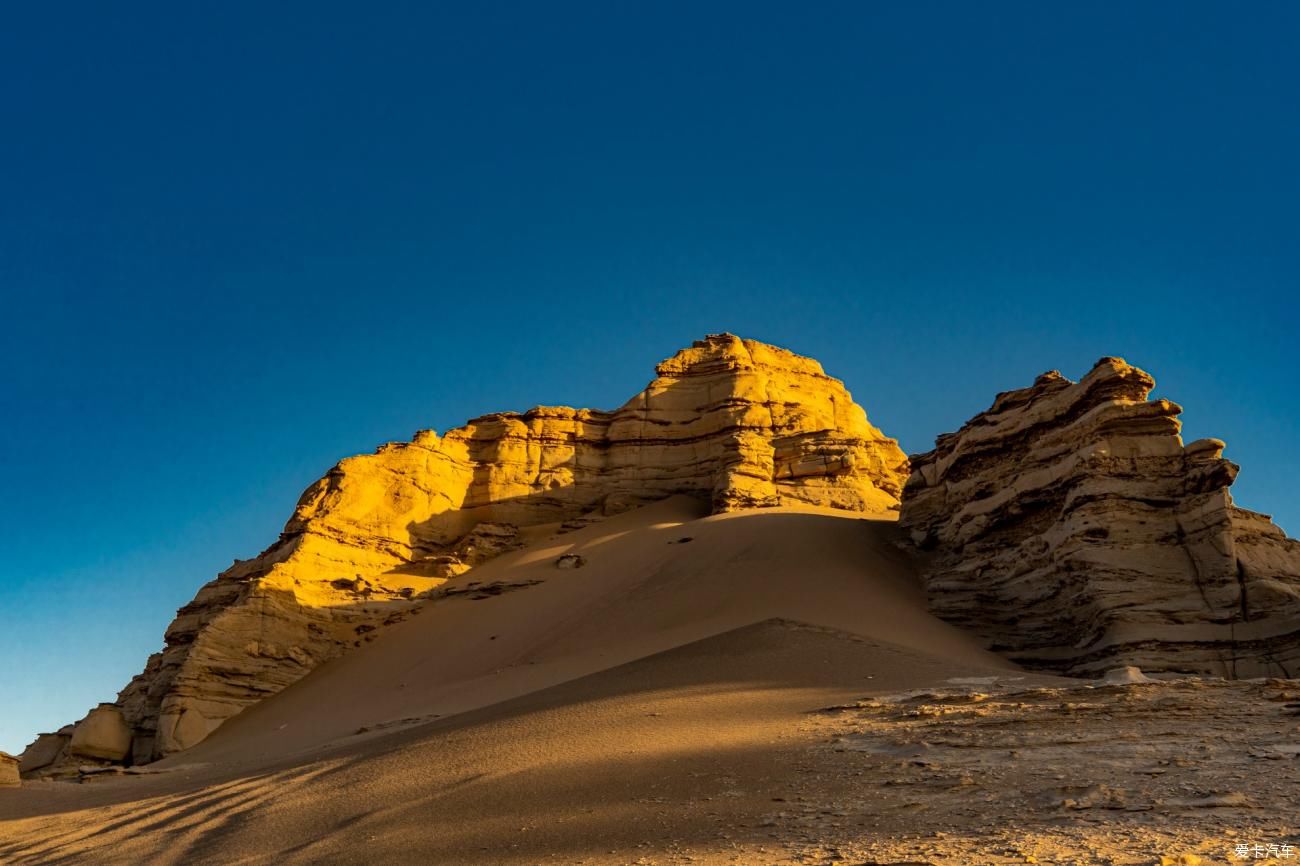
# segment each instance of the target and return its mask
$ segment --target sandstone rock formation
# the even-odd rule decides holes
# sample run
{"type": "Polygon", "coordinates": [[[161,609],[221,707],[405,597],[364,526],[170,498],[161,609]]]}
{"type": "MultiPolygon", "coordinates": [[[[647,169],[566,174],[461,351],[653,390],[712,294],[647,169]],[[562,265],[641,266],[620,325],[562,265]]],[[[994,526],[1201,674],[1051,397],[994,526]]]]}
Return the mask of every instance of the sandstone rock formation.
{"type": "Polygon", "coordinates": [[[132,734],[120,708],[113,704],[101,704],[74,726],[68,746],[68,751],[71,755],[115,762],[122,762],[130,752],[132,744],[132,734]]]}
{"type": "Polygon", "coordinates": [[[1000,394],[992,406],[954,433],[938,437],[934,451],[911,458],[912,472],[904,492],[899,524],[925,554],[924,573],[935,613],[984,636],[992,647],[1032,666],[1092,675],[1118,665],[1135,665],[1146,671],[1186,671],[1238,677],[1300,674],[1300,542],[1288,538],[1265,516],[1235,506],[1228,490],[1239,468],[1222,457],[1223,443],[1212,439],[1182,445],[1177,404],[1148,398],[1155,380],[1118,358],[1104,358],[1077,384],[1052,371],[1039,377],[1032,387],[1000,394]]]}
{"type": "MultiPolygon", "coordinates": [[[[578,523],[676,494],[697,494],[719,511],[797,503],[876,512],[896,509],[906,473],[906,455],[874,427],[840,382],[825,375],[819,363],[778,348],[728,335],[713,335],[661,363],[651,384],[614,412],[549,407],[483,416],[443,435],[423,430],[411,442],[385,445],[373,454],[344,459],[304,493],[278,541],[255,559],[237,562],[201,589],[165,632],[166,645],[119,695],[120,713],[130,731],[130,762],[141,763],[190,747],[246,706],[287,686],[404,612],[442,582],[491,556],[520,545],[519,528],[578,523]]],[[[64,746],[45,737],[33,746],[33,765],[64,746]]],[[[73,734],[69,753],[89,748],[83,722],[73,734]]]]}
{"type": "Polygon", "coordinates": [[[75,726],[68,725],[54,733],[42,733],[22,754],[20,760],[20,769],[23,775],[31,774],[56,764],[68,762],[68,746],[75,726]]]}
{"type": "Polygon", "coordinates": [[[19,759],[4,752],[0,752],[0,788],[9,787],[16,787],[21,785],[19,759]]]}

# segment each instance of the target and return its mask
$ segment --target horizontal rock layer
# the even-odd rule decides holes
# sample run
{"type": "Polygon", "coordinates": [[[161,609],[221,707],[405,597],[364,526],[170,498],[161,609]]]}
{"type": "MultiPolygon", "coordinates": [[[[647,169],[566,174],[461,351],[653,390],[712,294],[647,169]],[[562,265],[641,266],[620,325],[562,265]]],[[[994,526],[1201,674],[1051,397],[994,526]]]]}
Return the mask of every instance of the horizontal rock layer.
{"type": "Polygon", "coordinates": [[[1039,377],[1032,387],[1000,394],[992,406],[954,433],[938,437],[934,451],[911,458],[912,472],[903,495],[900,525],[924,555],[924,573],[932,606],[939,616],[982,634],[993,647],[1030,666],[1089,674],[1124,664],[1156,671],[1186,671],[1238,677],[1300,674],[1300,542],[1287,538],[1266,516],[1234,506],[1229,490],[1239,468],[1222,457],[1223,442],[1206,439],[1183,446],[1177,404],[1149,398],[1155,380],[1118,358],[1104,358],[1077,384],[1052,371],[1039,377]]]}
{"type": "MultiPolygon", "coordinates": [[[[304,493],[278,542],[254,559],[236,563],[201,589],[165,632],[166,646],[121,693],[117,704],[131,733],[128,760],[139,763],[188,748],[249,704],[282,689],[407,611],[433,588],[485,559],[523,544],[520,529],[550,524],[557,530],[675,494],[693,494],[708,500],[717,511],[799,503],[873,512],[896,509],[907,469],[904,452],[873,426],[839,381],[826,376],[819,363],[772,346],[715,334],[661,363],[651,384],[615,412],[550,407],[484,416],[443,435],[423,430],[410,442],[383,446],[375,454],[346,458],[304,493]]],[[[45,735],[30,763],[75,751],[77,733],[70,748],[63,735],[45,735]]],[[[77,726],[104,726],[105,714],[97,711],[77,726]]],[[[121,745],[94,741],[105,754],[121,745]]]]}

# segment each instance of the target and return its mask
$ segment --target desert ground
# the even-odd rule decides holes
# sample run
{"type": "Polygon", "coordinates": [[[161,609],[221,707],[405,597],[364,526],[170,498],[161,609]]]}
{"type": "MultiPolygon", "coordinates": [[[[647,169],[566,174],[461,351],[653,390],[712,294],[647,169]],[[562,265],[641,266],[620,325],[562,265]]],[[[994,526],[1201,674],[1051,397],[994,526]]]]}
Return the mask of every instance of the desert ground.
{"type": "Polygon", "coordinates": [[[1222,681],[1205,678],[1080,680],[1029,673],[986,651],[971,637],[931,616],[891,520],[822,509],[784,508],[709,516],[695,501],[681,496],[536,543],[471,570],[409,617],[237,717],[195,748],[137,770],[85,774],[76,781],[32,781],[0,793],[0,862],[19,864],[361,864],[732,864],[1112,864],[1296,862],[1300,769],[1300,681],[1222,681]],[[557,567],[576,555],[582,567],[557,567]]]}

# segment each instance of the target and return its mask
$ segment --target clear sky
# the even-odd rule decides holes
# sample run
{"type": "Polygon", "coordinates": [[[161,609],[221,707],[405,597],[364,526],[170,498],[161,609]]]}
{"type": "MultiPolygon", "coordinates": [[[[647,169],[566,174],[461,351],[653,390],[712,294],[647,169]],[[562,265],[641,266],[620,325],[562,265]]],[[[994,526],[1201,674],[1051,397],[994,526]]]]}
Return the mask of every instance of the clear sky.
{"type": "Polygon", "coordinates": [[[218,571],[273,541],[301,491],[341,457],[483,413],[546,403],[614,408],[650,380],[654,362],[707,333],[727,330],[810,354],[847,383],[872,420],[913,452],[1048,368],[1077,378],[1101,355],[1118,354],[1156,374],[1159,394],[1184,404],[1187,437],[1220,436],[1243,465],[1236,498],[1300,531],[1296,352],[1300,277],[1300,5],[1292,3],[697,3],[312,3],[18,4],[7,11],[0,42],[0,748],[10,752],[114,695],[157,648],[174,611],[218,571]]]}

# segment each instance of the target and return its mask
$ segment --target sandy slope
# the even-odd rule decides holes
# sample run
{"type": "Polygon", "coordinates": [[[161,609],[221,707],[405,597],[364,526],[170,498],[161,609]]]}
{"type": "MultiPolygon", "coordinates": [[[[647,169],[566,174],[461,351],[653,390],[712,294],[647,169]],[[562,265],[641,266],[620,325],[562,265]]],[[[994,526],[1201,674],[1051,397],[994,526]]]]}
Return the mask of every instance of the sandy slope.
{"type": "Polygon", "coordinates": [[[681,497],[644,508],[491,562],[462,578],[461,584],[513,587],[497,596],[453,595],[427,606],[421,614],[384,632],[381,639],[328,665],[293,688],[232,720],[215,738],[173,761],[227,761],[278,757],[353,735],[360,728],[449,715],[503,700],[776,616],[830,627],[929,653],[1005,667],[1006,662],[981,650],[969,637],[931,617],[903,559],[888,542],[892,523],[844,516],[844,512],[778,509],[705,517],[695,500],[681,497]],[[579,554],[587,564],[574,570],[555,567],[563,554],[579,554]]]}
{"type": "Polygon", "coordinates": [[[375,640],[231,721],[204,744],[155,766],[165,773],[85,784],[39,783],[0,793],[0,862],[207,863],[494,863],[557,862],[732,862],[738,844],[752,857],[770,836],[760,818],[799,775],[814,729],[800,723],[809,710],[874,692],[941,683],[951,676],[1016,673],[967,637],[930,616],[901,556],[888,544],[892,525],[831,512],[776,510],[704,517],[692,500],[666,501],[491,562],[460,580],[509,590],[500,594],[468,593],[439,599],[375,640]],[[566,552],[583,556],[584,568],[558,569],[555,559],[566,552]]]}

